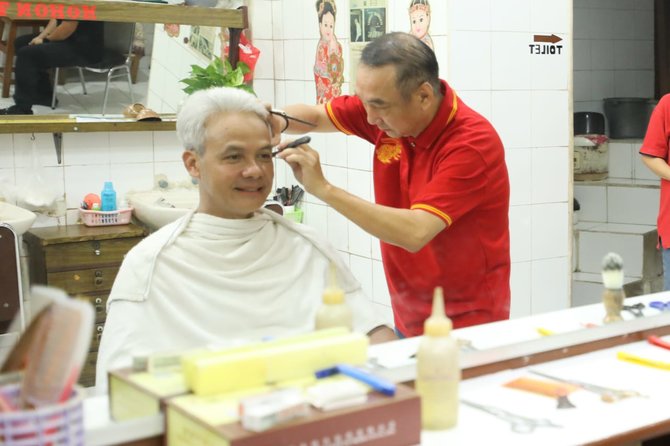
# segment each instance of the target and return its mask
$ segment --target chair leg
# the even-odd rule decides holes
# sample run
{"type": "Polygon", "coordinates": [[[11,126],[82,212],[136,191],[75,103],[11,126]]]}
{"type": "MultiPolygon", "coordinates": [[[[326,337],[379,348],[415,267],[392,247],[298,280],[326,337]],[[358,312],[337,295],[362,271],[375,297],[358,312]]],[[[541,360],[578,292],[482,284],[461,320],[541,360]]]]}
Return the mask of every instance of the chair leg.
{"type": "Polygon", "coordinates": [[[14,20],[10,25],[7,40],[7,46],[5,56],[5,61],[3,74],[2,91],[2,97],[4,98],[9,97],[10,86],[12,81],[13,67],[15,50],[14,47],[14,43],[17,32],[17,25],[14,20]]]}
{"type": "Polygon", "coordinates": [[[110,81],[110,80],[112,72],[110,69],[107,74],[107,78],[105,88],[103,103],[102,112],[103,116],[105,114],[107,101],[108,97],[110,81]]]}
{"type": "Polygon", "coordinates": [[[55,67],[54,72],[54,76],[53,89],[51,107],[53,109],[55,109],[56,103],[56,92],[58,83],[59,71],[59,67],[55,67]]]}
{"type": "Polygon", "coordinates": [[[84,77],[83,70],[81,67],[77,67],[78,69],[81,84],[82,86],[84,96],[85,95],[87,94],[86,86],[84,77]]]}
{"type": "Polygon", "coordinates": [[[128,84],[129,92],[131,100],[131,104],[135,102],[132,85],[132,79],[130,70],[127,68],[126,68],[128,84]]]}

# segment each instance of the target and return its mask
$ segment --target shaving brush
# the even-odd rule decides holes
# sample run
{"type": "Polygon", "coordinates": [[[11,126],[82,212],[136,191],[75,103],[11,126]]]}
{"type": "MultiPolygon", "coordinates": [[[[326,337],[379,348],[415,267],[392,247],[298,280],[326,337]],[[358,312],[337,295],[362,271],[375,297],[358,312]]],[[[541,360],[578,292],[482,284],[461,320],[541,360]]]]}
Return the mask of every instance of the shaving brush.
{"type": "Polygon", "coordinates": [[[604,323],[609,323],[622,320],[621,313],[625,296],[623,289],[623,280],[624,276],[623,269],[623,261],[620,255],[613,253],[609,253],[604,256],[602,264],[602,276],[604,288],[602,297],[606,312],[604,323]]]}

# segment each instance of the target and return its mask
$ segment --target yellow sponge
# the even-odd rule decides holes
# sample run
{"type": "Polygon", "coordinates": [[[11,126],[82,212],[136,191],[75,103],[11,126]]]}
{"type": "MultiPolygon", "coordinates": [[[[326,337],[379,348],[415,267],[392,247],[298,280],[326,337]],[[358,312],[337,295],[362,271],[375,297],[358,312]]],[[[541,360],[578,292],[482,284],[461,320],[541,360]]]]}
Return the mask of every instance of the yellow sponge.
{"type": "Polygon", "coordinates": [[[367,358],[368,337],[362,334],[348,333],[326,337],[318,336],[291,342],[261,343],[245,349],[211,354],[198,354],[183,359],[184,371],[189,370],[185,377],[188,387],[197,395],[209,395],[276,383],[287,380],[304,378],[323,368],[330,367],[338,363],[355,364],[364,364],[367,358]]]}

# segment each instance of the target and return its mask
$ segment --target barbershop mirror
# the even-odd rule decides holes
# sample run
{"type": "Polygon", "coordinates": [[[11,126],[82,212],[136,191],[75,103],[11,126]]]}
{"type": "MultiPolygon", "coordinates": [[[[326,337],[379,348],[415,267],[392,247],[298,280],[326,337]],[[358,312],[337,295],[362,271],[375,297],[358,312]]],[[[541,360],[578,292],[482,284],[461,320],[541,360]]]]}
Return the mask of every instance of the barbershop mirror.
{"type": "MultiPolygon", "coordinates": [[[[117,77],[110,82],[105,115],[121,114],[127,106],[134,102],[139,102],[159,112],[174,113],[184,95],[179,80],[187,76],[192,64],[206,65],[214,55],[223,57],[222,48],[226,47],[228,36],[228,28],[248,28],[247,15],[237,8],[242,2],[224,2],[221,8],[184,7],[171,0],[165,4],[154,2],[130,2],[122,4],[101,0],[83,1],[81,5],[57,4],[48,8],[37,0],[29,0],[25,2],[9,2],[4,14],[15,21],[4,19],[4,37],[9,36],[11,25],[17,25],[18,35],[33,33],[36,29],[31,22],[21,22],[29,17],[35,23],[39,17],[45,24],[56,6],[64,7],[67,14],[71,8],[77,9],[88,8],[92,17],[106,24],[105,38],[107,47],[120,41],[129,42],[129,25],[135,24],[135,32],[132,38],[132,56],[129,64],[132,81],[130,88],[124,70],[115,71],[117,77]]],[[[37,115],[102,114],[107,74],[83,70],[85,83],[81,83],[77,67],[60,68],[56,90],[57,105],[52,109],[51,104],[34,105],[33,112],[37,115]]],[[[13,85],[7,97],[0,97],[0,109],[12,105],[13,85]]]]}
{"type": "MultiPolygon", "coordinates": [[[[632,71],[642,71],[643,84],[632,82],[629,86],[646,85],[642,91],[617,90],[615,86],[616,68],[621,64],[614,59],[618,49],[627,45],[620,45],[621,34],[615,35],[609,19],[614,14],[631,14],[631,10],[608,10],[603,15],[587,0],[573,0],[575,49],[574,54],[574,111],[583,111],[602,103],[603,98],[611,96],[654,96],[654,89],[647,84],[649,76],[653,77],[653,62],[645,61],[640,69],[625,69],[627,75],[632,71]],[[593,56],[604,54],[597,48],[605,48],[611,56],[609,67],[594,65],[593,56]],[[608,72],[612,79],[607,83],[593,84],[595,71],[608,72]],[[601,28],[609,30],[610,34],[595,39],[593,31],[602,20],[601,28]],[[595,97],[595,92],[605,88],[609,90],[600,97],[595,97]],[[589,80],[585,88],[583,82],[586,76],[589,80]],[[581,92],[587,92],[588,97],[580,97],[581,92]]],[[[214,33],[196,25],[185,24],[183,20],[178,30],[173,26],[163,24],[171,21],[155,18],[160,24],[144,22],[143,27],[145,38],[145,55],[140,60],[140,68],[135,101],[141,102],[159,112],[170,113],[175,111],[183,95],[178,80],[187,76],[192,63],[202,63],[208,59],[198,52],[208,47],[201,45],[203,40],[213,41],[213,54],[220,55],[222,44],[218,35],[220,28],[215,28],[214,33]],[[193,38],[192,31],[203,31],[193,38]],[[148,61],[154,60],[150,68],[148,61]]],[[[602,283],[596,273],[592,273],[587,284],[592,302],[576,299],[576,288],[581,270],[577,269],[573,274],[572,305],[591,303],[601,295],[602,283]]],[[[592,213],[593,206],[585,199],[581,199],[580,224],[596,221],[592,213]]],[[[648,25],[636,28],[636,32],[643,29],[653,30],[653,11],[636,8],[634,17],[643,16],[648,25]]],[[[74,113],[64,107],[69,104],[60,92],[63,87],[59,85],[59,98],[61,102],[55,111],[44,107],[36,108],[36,111],[48,113],[74,113]]],[[[122,81],[115,82],[121,98],[117,103],[108,107],[109,113],[121,113],[126,86],[122,81]]],[[[588,245],[582,245],[578,252],[577,245],[586,239],[578,236],[578,229],[576,225],[573,232],[575,247],[572,251],[576,262],[579,254],[589,251],[588,245]]],[[[75,72],[71,72],[64,88],[76,92],[81,89],[75,72]]],[[[638,45],[641,40],[647,49],[654,46],[654,38],[646,35],[641,39],[635,39],[638,45]]],[[[613,233],[602,236],[608,249],[615,249],[606,241],[616,239],[619,235],[613,233]]],[[[584,184],[574,183],[575,197],[580,198],[580,189],[584,184]]],[[[633,148],[629,146],[629,162],[632,166],[634,162],[633,148]]],[[[633,58],[622,55],[621,60],[640,59],[637,55],[633,58]]],[[[644,224],[651,226],[655,225],[655,218],[644,224]]],[[[583,268],[584,264],[581,260],[574,268],[583,268]]],[[[655,288],[642,288],[643,292],[655,291],[655,288]]],[[[631,258],[631,254],[622,252],[623,258],[631,258]]],[[[655,0],[645,0],[639,3],[651,4],[655,0]]],[[[72,100],[81,100],[82,96],[73,95],[72,100]]],[[[594,251],[593,257],[603,257],[599,252],[594,251]]],[[[93,106],[87,112],[98,113],[93,106]]],[[[614,154],[614,147],[610,147],[610,156],[614,154]]],[[[249,6],[253,7],[253,0],[249,0],[249,6]]],[[[657,209],[657,200],[652,207],[657,209]]],[[[99,98],[96,103],[102,104],[99,98]]]]}

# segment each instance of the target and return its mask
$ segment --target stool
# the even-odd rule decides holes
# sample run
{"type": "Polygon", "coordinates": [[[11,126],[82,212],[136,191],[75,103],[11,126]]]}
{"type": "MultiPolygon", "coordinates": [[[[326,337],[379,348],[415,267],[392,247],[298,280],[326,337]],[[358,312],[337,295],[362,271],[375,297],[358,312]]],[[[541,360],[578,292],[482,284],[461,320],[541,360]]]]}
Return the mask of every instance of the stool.
{"type": "Polygon", "coordinates": [[[0,75],[2,79],[2,98],[9,97],[10,86],[12,82],[12,76],[15,50],[14,47],[14,41],[19,27],[31,27],[34,34],[39,32],[39,28],[46,25],[49,21],[45,20],[20,20],[22,19],[13,20],[8,17],[0,17],[0,52],[5,52],[5,61],[4,66],[0,75]],[[6,39],[3,39],[6,24],[10,26],[6,39]]]}

